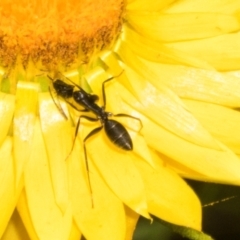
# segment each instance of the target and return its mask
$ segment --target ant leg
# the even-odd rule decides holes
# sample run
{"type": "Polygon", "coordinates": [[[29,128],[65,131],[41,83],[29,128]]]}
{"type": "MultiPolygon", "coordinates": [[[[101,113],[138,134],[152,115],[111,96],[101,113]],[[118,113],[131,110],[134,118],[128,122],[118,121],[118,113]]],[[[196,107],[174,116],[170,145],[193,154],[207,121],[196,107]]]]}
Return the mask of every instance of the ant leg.
{"type": "Polygon", "coordinates": [[[104,126],[100,126],[100,127],[94,129],[87,135],[83,141],[84,152],[85,162],[87,172],[89,187],[91,196],[92,204],[92,208],[94,208],[93,195],[91,184],[89,173],[89,168],[87,156],[86,145],[86,141],[92,136],[99,132],[103,127],[104,126]]]}
{"type": "Polygon", "coordinates": [[[71,150],[66,159],[70,156],[74,148],[75,143],[77,136],[80,124],[81,117],[82,118],[84,118],[90,121],[95,122],[93,121],[98,121],[98,119],[82,115],[82,116],[79,117],[75,131],[74,139],[73,142],[71,150]]]}
{"type": "Polygon", "coordinates": [[[105,80],[102,84],[102,89],[103,103],[103,107],[105,110],[106,104],[106,99],[105,88],[105,84],[110,81],[114,79],[114,77],[110,77],[109,79],[105,80]]]}
{"type": "Polygon", "coordinates": [[[54,81],[55,80],[48,75],[47,76],[53,83],[54,81]]]}
{"type": "Polygon", "coordinates": [[[69,101],[66,99],[65,100],[71,107],[80,112],[89,112],[89,110],[87,109],[79,109],[69,101]]]}
{"type": "Polygon", "coordinates": [[[51,90],[49,86],[49,91],[52,99],[56,107],[57,107],[59,111],[67,121],[68,118],[61,106],[61,105],[58,98],[57,97],[58,101],[57,103],[54,98],[51,90]]]}
{"type": "Polygon", "coordinates": [[[141,126],[141,128],[139,130],[140,132],[143,127],[143,125],[141,119],[138,118],[127,114],[121,113],[118,114],[114,114],[111,116],[118,117],[128,117],[136,120],[139,121],[139,122],[141,126]]]}
{"type": "Polygon", "coordinates": [[[106,99],[105,88],[105,84],[110,81],[114,79],[115,78],[119,77],[122,73],[123,73],[124,69],[119,75],[111,77],[106,80],[102,83],[102,90],[103,102],[103,106],[104,110],[106,106],[106,99]]]}

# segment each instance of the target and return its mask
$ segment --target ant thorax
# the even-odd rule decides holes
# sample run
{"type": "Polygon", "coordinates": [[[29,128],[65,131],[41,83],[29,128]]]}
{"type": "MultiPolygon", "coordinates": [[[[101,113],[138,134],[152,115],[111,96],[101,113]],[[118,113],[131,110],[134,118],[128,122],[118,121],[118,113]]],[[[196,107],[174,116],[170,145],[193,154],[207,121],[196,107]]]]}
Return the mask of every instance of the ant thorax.
{"type": "Polygon", "coordinates": [[[101,122],[103,125],[104,123],[104,122],[108,120],[109,116],[110,117],[114,115],[110,112],[106,112],[104,107],[102,107],[104,106],[100,107],[98,112],[97,117],[101,122]]]}

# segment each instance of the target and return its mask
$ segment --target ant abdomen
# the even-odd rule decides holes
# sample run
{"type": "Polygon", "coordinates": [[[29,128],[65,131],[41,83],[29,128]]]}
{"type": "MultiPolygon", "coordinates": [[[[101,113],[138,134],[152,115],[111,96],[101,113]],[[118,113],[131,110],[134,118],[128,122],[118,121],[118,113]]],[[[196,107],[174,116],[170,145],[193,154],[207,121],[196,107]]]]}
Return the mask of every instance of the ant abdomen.
{"type": "Polygon", "coordinates": [[[104,122],[104,128],[107,135],[110,140],[117,146],[125,150],[133,150],[133,146],[131,138],[129,134],[125,128],[122,124],[114,120],[110,119],[108,119],[108,120],[104,122]]]}

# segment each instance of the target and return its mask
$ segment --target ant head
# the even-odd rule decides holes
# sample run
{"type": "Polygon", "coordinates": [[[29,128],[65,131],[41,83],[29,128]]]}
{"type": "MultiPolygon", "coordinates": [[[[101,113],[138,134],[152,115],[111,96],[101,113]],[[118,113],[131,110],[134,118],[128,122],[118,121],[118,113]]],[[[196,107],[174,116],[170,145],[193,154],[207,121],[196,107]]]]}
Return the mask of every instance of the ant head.
{"type": "Polygon", "coordinates": [[[70,85],[59,79],[57,79],[53,81],[53,87],[55,90],[57,94],[58,95],[66,99],[71,98],[73,96],[74,90],[74,86],[72,85],[70,85]]]}

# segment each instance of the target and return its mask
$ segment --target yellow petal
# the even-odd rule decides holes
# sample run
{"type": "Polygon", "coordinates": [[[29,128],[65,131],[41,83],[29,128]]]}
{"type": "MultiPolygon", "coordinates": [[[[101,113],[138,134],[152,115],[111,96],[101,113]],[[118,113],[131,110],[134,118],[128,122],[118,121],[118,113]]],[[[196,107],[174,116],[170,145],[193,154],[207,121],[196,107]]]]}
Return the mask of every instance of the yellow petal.
{"type": "Polygon", "coordinates": [[[128,131],[134,140],[134,153],[136,154],[147,162],[150,166],[154,167],[155,166],[150,153],[149,148],[143,136],[140,135],[135,132],[128,130],[128,131]]]}
{"type": "Polygon", "coordinates": [[[126,220],[126,224],[127,228],[126,236],[125,240],[132,240],[135,228],[139,218],[139,214],[138,214],[129,208],[125,205],[126,220]]]}
{"type": "MultiPolygon", "coordinates": [[[[141,119],[143,126],[141,132],[150,146],[181,164],[192,170],[209,177],[212,181],[216,181],[234,184],[240,184],[240,175],[239,177],[240,162],[239,158],[225,146],[216,140],[215,142],[219,148],[210,148],[194,144],[178,136],[174,133],[159,124],[159,121],[148,118],[143,114],[138,112],[137,116],[141,119]]],[[[121,110],[120,112],[130,113],[136,111],[127,104],[133,105],[133,103],[137,105],[137,100],[132,100],[131,95],[126,95],[126,89],[118,87],[117,89],[121,92],[122,96],[125,100],[120,102],[121,110]]],[[[115,107],[118,105],[115,102],[115,107]]]]}
{"type": "MultiPolygon", "coordinates": [[[[135,109],[149,117],[153,121],[157,123],[166,129],[179,137],[184,139],[197,145],[215,149],[219,149],[218,145],[212,137],[190,113],[186,110],[182,104],[180,99],[169,89],[163,86],[156,88],[129,68],[126,67],[126,74],[129,78],[121,78],[123,79],[122,83],[130,84],[133,90],[139,101],[135,98],[124,88],[119,84],[115,83],[116,87],[112,91],[115,95],[116,100],[116,95],[121,93],[121,98],[135,109]]],[[[117,106],[117,101],[113,103],[114,98],[112,98],[111,102],[113,106],[117,106]]],[[[112,88],[115,86],[111,86],[112,88]]]]}
{"type": "Polygon", "coordinates": [[[213,149],[201,147],[186,141],[167,131],[155,123],[145,118],[143,115],[141,118],[145,127],[142,131],[149,145],[178,162],[195,171],[199,173],[207,176],[213,181],[215,181],[233,184],[240,184],[240,178],[239,173],[240,165],[240,161],[238,157],[226,147],[219,143],[218,144],[222,149],[218,151],[213,149]]]}
{"type": "Polygon", "coordinates": [[[197,12],[212,12],[217,13],[215,12],[222,13],[235,13],[236,9],[240,9],[240,2],[237,0],[232,0],[234,1],[228,0],[217,0],[213,1],[203,0],[193,0],[195,1],[187,0],[184,0],[180,1],[175,1],[174,4],[169,5],[168,7],[164,9],[164,12],[171,13],[176,13],[181,12],[185,13],[186,12],[195,12],[197,8],[197,12]]]}
{"type": "Polygon", "coordinates": [[[14,211],[14,212],[9,222],[4,234],[1,238],[1,240],[30,240],[30,239],[23,224],[19,215],[17,211],[14,211]]]}
{"type": "Polygon", "coordinates": [[[13,159],[12,152],[12,138],[8,137],[7,137],[0,147],[0,182],[1,180],[0,197],[1,201],[0,208],[1,215],[0,220],[0,235],[1,237],[3,233],[14,210],[21,191],[23,186],[23,181],[20,181],[17,187],[16,186],[14,181],[15,179],[13,159]]]}
{"type": "Polygon", "coordinates": [[[24,174],[26,194],[29,211],[31,220],[37,235],[39,239],[60,239],[64,240],[69,238],[72,222],[72,217],[71,206],[69,205],[66,210],[63,214],[56,203],[53,189],[51,176],[49,168],[47,154],[41,130],[39,121],[37,121],[35,127],[35,132],[34,137],[32,142],[34,151],[31,152],[30,158],[26,166],[24,174]]]}
{"type": "Polygon", "coordinates": [[[13,150],[16,169],[16,184],[18,184],[21,176],[22,176],[23,170],[25,165],[28,160],[32,147],[31,142],[33,137],[34,131],[34,127],[37,110],[38,97],[39,85],[34,83],[24,82],[19,81],[17,85],[16,100],[16,106],[14,114],[13,125],[13,134],[14,148],[13,150]]]}
{"type": "Polygon", "coordinates": [[[135,163],[138,167],[143,177],[147,192],[149,209],[151,213],[166,221],[176,224],[193,228],[201,231],[201,205],[197,197],[191,188],[173,171],[172,171],[162,164],[159,158],[153,151],[152,154],[156,167],[155,169],[152,168],[143,161],[135,158],[135,163]]]}
{"type": "MultiPolygon", "coordinates": [[[[173,159],[164,155],[160,153],[158,153],[158,156],[166,163],[167,167],[171,169],[175,172],[181,176],[185,177],[186,176],[192,176],[190,177],[186,177],[186,178],[198,180],[203,181],[207,178],[206,176],[188,167],[180,162],[175,161],[175,159],[173,159]]],[[[211,181],[211,179],[209,176],[208,181],[211,181]]]]}
{"type": "Polygon", "coordinates": [[[112,71],[111,72],[115,71],[113,76],[119,76],[122,72],[123,70],[119,63],[118,59],[115,54],[111,51],[103,51],[99,57],[109,68],[107,69],[112,71]]]}
{"type": "MultiPolygon", "coordinates": [[[[151,61],[162,63],[177,64],[184,64],[184,65],[207,69],[214,69],[210,64],[196,56],[194,56],[189,52],[179,50],[175,48],[169,47],[168,45],[157,42],[144,37],[131,30],[127,27],[123,28],[122,40],[116,46],[116,50],[126,64],[133,67],[134,66],[139,67],[138,61],[135,61],[135,54],[151,61]]],[[[142,71],[147,69],[143,68],[142,67],[142,71]]]]}
{"type": "Polygon", "coordinates": [[[123,240],[125,236],[126,226],[124,210],[121,200],[117,198],[107,186],[92,163],[90,158],[88,158],[89,169],[88,173],[84,162],[82,144],[77,139],[72,153],[68,160],[70,191],[73,208],[74,219],[78,227],[87,239],[95,240],[103,239],[123,240]],[[92,196],[88,186],[87,173],[89,174],[92,191],[92,196]]]}
{"type": "Polygon", "coordinates": [[[102,92],[102,87],[101,83],[105,80],[109,78],[109,74],[105,71],[104,70],[104,69],[100,67],[97,67],[90,71],[86,74],[84,76],[87,82],[90,86],[94,94],[98,95],[100,98],[98,101],[98,105],[103,105],[102,92]]]}
{"type": "Polygon", "coordinates": [[[37,235],[31,219],[29,210],[27,201],[25,189],[24,189],[21,194],[18,201],[17,205],[17,209],[19,214],[26,229],[31,240],[39,240],[38,236],[37,235]]]}
{"type": "Polygon", "coordinates": [[[87,142],[87,150],[97,168],[110,188],[125,204],[138,213],[148,218],[149,218],[146,201],[145,195],[145,191],[143,183],[140,175],[134,164],[131,159],[132,154],[118,148],[113,145],[107,138],[105,134],[101,131],[96,137],[87,142]]]}
{"type": "Polygon", "coordinates": [[[160,10],[175,1],[173,0],[162,0],[158,1],[140,0],[127,0],[127,10],[140,11],[142,10],[147,11],[156,11],[160,10]]]}
{"type": "Polygon", "coordinates": [[[0,145],[2,144],[9,130],[10,125],[12,120],[14,108],[15,108],[15,98],[13,95],[7,94],[0,92],[0,133],[1,131],[0,140],[0,145]]]}
{"type": "Polygon", "coordinates": [[[141,59],[143,66],[153,72],[153,76],[148,77],[146,74],[146,79],[158,88],[164,84],[170,88],[179,96],[183,98],[199,100],[223,105],[231,107],[240,107],[240,86],[239,79],[233,75],[220,73],[214,70],[208,70],[188,67],[182,66],[176,66],[165,64],[156,63],[148,61],[141,59]]]}
{"type": "MultiPolygon", "coordinates": [[[[52,99],[49,94],[42,93],[39,98],[41,127],[42,129],[44,140],[46,144],[49,161],[52,180],[55,196],[56,201],[58,205],[63,212],[64,213],[69,204],[68,193],[68,183],[66,163],[67,157],[69,155],[72,144],[72,138],[71,125],[69,120],[66,120],[56,107],[52,99]]],[[[66,105],[65,108],[62,102],[63,111],[67,114],[66,105]]]]}
{"type": "Polygon", "coordinates": [[[168,44],[166,45],[170,47],[174,50],[186,52],[186,54],[191,53],[192,57],[197,57],[202,60],[206,61],[218,70],[224,71],[228,71],[232,70],[239,69],[240,63],[240,32],[230,34],[226,34],[219,36],[211,38],[205,39],[186,42],[181,42],[168,44]]]}
{"type": "Polygon", "coordinates": [[[220,141],[225,144],[235,152],[240,155],[240,115],[239,111],[234,110],[221,106],[213,104],[202,102],[190,100],[184,100],[185,104],[187,105],[189,110],[197,117],[208,131],[216,138],[220,141]]]}
{"type": "Polygon", "coordinates": [[[132,12],[126,16],[126,17],[130,24],[138,33],[148,38],[162,42],[173,42],[187,40],[191,40],[211,37],[239,30],[240,26],[239,20],[236,14],[226,15],[228,14],[212,13],[188,12],[173,14],[161,14],[158,12],[148,12],[132,13],[132,12]]]}
{"type": "Polygon", "coordinates": [[[81,233],[76,224],[75,223],[74,221],[72,224],[72,226],[69,238],[67,239],[72,240],[77,240],[81,239],[81,233]]]}

